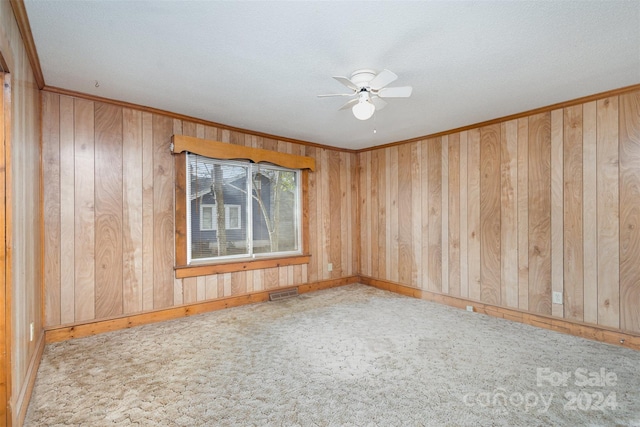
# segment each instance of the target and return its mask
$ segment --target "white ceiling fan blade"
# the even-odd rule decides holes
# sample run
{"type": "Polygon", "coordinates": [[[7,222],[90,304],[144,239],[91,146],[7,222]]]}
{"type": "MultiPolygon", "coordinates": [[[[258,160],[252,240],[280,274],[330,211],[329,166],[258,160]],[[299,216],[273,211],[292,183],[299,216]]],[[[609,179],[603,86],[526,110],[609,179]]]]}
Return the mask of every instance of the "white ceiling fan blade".
{"type": "Polygon", "coordinates": [[[346,94],[327,94],[317,95],[317,97],[327,97],[344,96],[353,96],[355,95],[355,91],[354,93],[346,94]]]}
{"type": "Polygon", "coordinates": [[[352,81],[348,79],[349,78],[339,76],[333,76],[333,78],[345,86],[357,92],[358,88],[352,81]]]}
{"type": "Polygon", "coordinates": [[[412,92],[412,87],[408,86],[403,87],[398,87],[384,88],[379,91],[377,95],[382,98],[396,98],[409,97],[412,92]]]}
{"type": "Polygon", "coordinates": [[[386,69],[377,74],[373,80],[370,81],[369,85],[373,90],[378,90],[386,86],[396,80],[399,77],[394,73],[386,69]]]}
{"type": "Polygon", "coordinates": [[[374,96],[371,98],[372,102],[376,108],[376,111],[383,109],[387,104],[387,102],[376,96],[374,96]]]}
{"type": "Polygon", "coordinates": [[[339,110],[342,110],[350,108],[358,102],[358,99],[353,99],[351,100],[350,100],[341,107],[340,106],[339,110]]]}

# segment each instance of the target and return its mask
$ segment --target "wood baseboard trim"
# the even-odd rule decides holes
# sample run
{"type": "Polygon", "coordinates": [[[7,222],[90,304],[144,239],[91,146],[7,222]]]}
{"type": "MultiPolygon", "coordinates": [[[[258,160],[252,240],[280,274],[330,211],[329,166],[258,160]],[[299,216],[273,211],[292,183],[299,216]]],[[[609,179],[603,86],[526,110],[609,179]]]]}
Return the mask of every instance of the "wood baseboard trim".
{"type": "Polygon", "coordinates": [[[13,425],[18,426],[22,426],[26,417],[27,411],[29,405],[37,374],[45,346],[45,335],[43,332],[39,337],[33,354],[29,363],[22,387],[17,397],[14,402],[12,402],[13,425]]]}
{"type": "Polygon", "coordinates": [[[361,276],[360,283],[407,296],[426,300],[466,310],[467,305],[473,306],[475,312],[518,322],[588,339],[625,347],[640,351],[640,335],[635,335],[610,328],[556,318],[549,316],[534,314],[516,309],[501,307],[483,303],[473,300],[442,294],[435,292],[419,289],[393,282],[361,276]]]}
{"type": "Polygon", "coordinates": [[[142,313],[128,316],[51,328],[45,331],[46,343],[58,342],[75,338],[86,337],[106,332],[114,331],[157,322],[185,317],[217,310],[261,302],[268,301],[270,292],[297,288],[299,293],[306,293],[355,283],[359,282],[359,276],[350,276],[342,278],[326,280],[298,285],[289,287],[277,288],[230,297],[142,313]]]}

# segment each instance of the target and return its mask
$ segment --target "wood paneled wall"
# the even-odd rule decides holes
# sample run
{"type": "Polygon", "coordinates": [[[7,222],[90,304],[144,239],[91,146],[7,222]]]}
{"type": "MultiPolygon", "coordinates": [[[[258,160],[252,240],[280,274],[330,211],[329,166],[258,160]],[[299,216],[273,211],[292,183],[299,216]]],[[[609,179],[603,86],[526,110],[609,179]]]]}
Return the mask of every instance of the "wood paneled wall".
{"type": "Polygon", "coordinates": [[[349,276],[357,274],[357,180],[356,155],[239,133],[129,108],[46,92],[42,92],[45,232],[45,323],[48,327],[92,321],[269,289],[349,276]],[[169,148],[172,134],[181,134],[277,151],[310,156],[316,159],[317,171],[309,174],[309,192],[310,264],[179,279],[174,276],[174,161],[169,148]]]}
{"type": "Polygon", "coordinates": [[[361,275],[511,308],[640,333],[640,91],[624,94],[438,137],[359,153],[361,223],[361,275]],[[552,304],[552,291],[563,292],[564,304],[552,304]]]}
{"type": "Polygon", "coordinates": [[[10,143],[7,174],[7,204],[8,222],[7,237],[10,247],[8,252],[11,259],[9,293],[11,300],[11,388],[10,393],[13,424],[20,425],[25,413],[30,391],[29,386],[35,379],[35,374],[39,361],[39,350],[45,344],[38,338],[42,336],[42,308],[41,285],[42,271],[40,209],[41,204],[40,173],[40,105],[39,92],[23,41],[11,7],[10,2],[0,2],[0,51],[7,64],[10,77],[11,111],[4,112],[11,115],[10,143]],[[34,340],[30,341],[30,325],[33,321],[34,327],[34,340]]]}

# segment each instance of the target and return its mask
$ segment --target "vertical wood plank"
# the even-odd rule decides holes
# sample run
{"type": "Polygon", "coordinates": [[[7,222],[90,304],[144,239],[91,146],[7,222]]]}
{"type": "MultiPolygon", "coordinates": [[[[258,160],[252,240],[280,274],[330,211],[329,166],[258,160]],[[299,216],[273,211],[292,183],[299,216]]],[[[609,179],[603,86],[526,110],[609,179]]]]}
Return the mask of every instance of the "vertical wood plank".
{"type": "Polygon", "coordinates": [[[422,216],[421,207],[422,203],[421,196],[422,191],[421,186],[421,167],[420,163],[421,153],[421,145],[416,141],[411,144],[411,170],[412,192],[411,205],[412,221],[412,253],[411,284],[414,287],[419,287],[420,279],[422,272],[422,243],[419,237],[422,229],[422,216]]]}
{"type": "Polygon", "coordinates": [[[584,270],[583,261],[582,194],[582,157],[583,153],[582,146],[582,104],[564,108],[564,137],[563,152],[564,166],[563,170],[564,196],[564,317],[573,320],[583,321],[584,309],[584,285],[583,278],[584,270]]]}
{"type": "Polygon", "coordinates": [[[535,313],[548,315],[552,313],[551,304],[551,162],[551,113],[540,113],[529,117],[529,213],[529,296],[528,300],[529,310],[535,313]]]}
{"type": "Polygon", "coordinates": [[[183,279],[183,304],[191,304],[197,302],[197,277],[189,277],[183,279]]]}
{"type": "Polygon", "coordinates": [[[388,170],[386,166],[387,160],[387,150],[384,149],[380,150],[376,150],[376,155],[378,162],[377,184],[378,192],[377,214],[378,220],[378,235],[377,239],[378,245],[378,278],[385,279],[389,276],[386,269],[387,263],[387,221],[387,206],[386,201],[387,183],[386,179],[388,170]]]}
{"type": "Polygon", "coordinates": [[[330,246],[328,256],[333,268],[330,277],[334,278],[342,276],[342,242],[341,238],[342,232],[342,212],[341,207],[342,203],[341,178],[340,170],[341,166],[340,152],[333,150],[327,150],[327,158],[329,163],[328,184],[328,196],[330,213],[328,213],[329,225],[328,230],[330,246]]]}
{"type": "MultiPolygon", "coordinates": [[[[308,242],[312,257],[308,266],[309,281],[313,282],[318,280],[317,244],[317,195],[318,191],[317,184],[317,172],[310,172],[308,175],[308,202],[309,206],[308,225],[310,231],[309,234],[309,244],[308,242]]],[[[306,147],[306,155],[315,158],[316,147],[306,147]]]]}
{"type": "Polygon", "coordinates": [[[62,324],[74,322],[75,318],[75,305],[74,301],[75,289],[75,183],[74,123],[74,101],[72,97],[60,96],[60,182],[60,278],[61,319],[62,324]]]}
{"type": "Polygon", "coordinates": [[[207,300],[216,299],[218,296],[218,279],[219,275],[206,275],[205,278],[205,297],[207,300]]]}
{"type": "Polygon", "coordinates": [[[74,196],[75,204],[75,290],[74,294],[75,302],[75,321],[92,320],[95,315],[95,226],[94,208],[95,204],[94,195],[94,171],[95,167],[94,158],[94,103],[83,99],[74,99],[75,153],[75,192],[74,196]]]}
{"type": "Polygon", "coordinates": [[[392,240],[391,224],[392,218],[392,198],[391,189],[392,185],[391,176],[391,171],[392,167],[391,160],[391,148],[385,148],[385,169],[384,167],[385,175],[385,183],[386,181],[385,192],[386,220],[385,228],[386,234],[385,239],[386,245],[385,256],[386,262],[385,269],[386,273],[385,278],[387,280],[391,280],[391,268],[392,262],[391,257],[393,243],[392,240]]]}
{"type": "Polygon", "coordinates": [[[174,210],[173,201],[174,185],[173,160],[169,148],[171,135],[173,134],[173,123],[171,119],[165,116],[153,114],[153,132],[154,198],[154,308],[163,308],[173,305],[173,278],[174,226],[173,222],[174,210]]]}
{"type": "MultiPolygon", "coordinates": [[[[323,203],[326,203],[322,176],[327,165],[323,162],[322,155],[323,149],[317,147],[316,152],[316,177],[317,191],[316,216],[316,248],[317,270],[317,280],[324,280],[325,278],[324,274],[326,261],[323,248],[325,244],[323,222],[323,203]]],[[[266,284],[271,282],[265,277],[266,284]]]]}
{"type": "MultiPolygon", "coordinates": [[[[246,293],[246,271],[241,271],[239,272],[235,272],[231,273],[231,295],[240,295],[246,293]]],[[[283,270],[286,272],[286,268],[280,268],[283,270]]]]}
{"type": "Polygon", "coordinates": [[[529,178],[529,172],[528,163],[529,157],[528,134],[528,123],[529,121],[527,117],[518,119],[518,133],[517,137],[518,143],[518,163],[517,167],[518,185],[518,202],[518,289],[518,308],[524,310],[528,310],[529,282],[529,208],[528,204],[529,196],[528,188],[529,178]]]}
{"type": "Polygon", "coordinates": [[[183,295],[184,293],[183,283],[183,279],[174,278],[174,284],[173,288],[174,302],[175,305],[180,305],[184,303],[183,295]]]}
{"type": "Polygon", "coordinates": [[[142,311],[143,307],[143,285],[142,281],[143,243],[142,217],[143,213],[143,188],[142,179],[143,173],[142,116],[139,110],[123,109],[123,243],[123,313],[132,313],[142,311]]]}
{"type": "Polygon", "coordinates": [[[501,242],[501,304],[509,307],[518,308],[519,291],[518,282],[518,172],[518,123],[516,119],[507,122],[503,122],[501,126],[501,242]]]}
{"type": "Polygon", "coordinates": [[[449,266],[448,270],[449,276],[449,294],[457,296],[461,296],[460,245],[460,170],[461,158],[460,133],[449,135],[448,146],[449,153],[448,158],[448,231],[449,251],[448,262],[449,266]]]}
{"type": "Polygon", "coordinates": [[[394,146],[390,148],[390,199],[391,197],[390,206],[391,211],[390,220],[390,228],[391,234],[390,239],[390,259],[391,259],[389,275],[392,282],[399,282],[399,213],[398,206],[399,184],[399,146],[394,146]]]}
{"type": "MultiPolygon", "coordinates": [[[[621,315],[620,304],[634,304],[633,293],[621,294],[621,253],[625,251],[627,262],[635,257],[635,268],[640,260],[640,243],[636,240],[636,252],[632,256],[626,245],[622,248],[622,237],[630,228],[621,231],[620,207],[626,211],[625,220],[629,219],[627,203],[632,199],[636,213],[640,215],[639,203],[640,198],[619,198],[619,186],[629,174],[629,168],[624,173],[619,168],[620,161],[628,166],[626,159],[618,158],[619,136],[618,126],[619,120],[619,100],[616,96],[597,101],[597,136],[597,269],[598,276],[597,301],[597,324],[616,328],[620,327],[621,315]]],[[[640,177],[638,170],[640,151],[635,151],[635,167],[634,171],[636,178],[640,177]]],[[[621,153],[631,154],[630,160],[633,165],[633,150],[626,151],[628,144],[621,145],[621,153]]],[[[636,293],[635,306],[629,307],[637,313],[640,301],[640,293],[636,293]]],[[[635,109],[635,128],[640,129],[639,109],[635,109]]],[[[638,187],[640,180],[636,179],[634,189],[636,196],[640,194],[638,187]]],[[[640,273],[635,278],[635,290],[640,283],[640,273]]],[[[626,115],[625,120],[634,117],[626,115]]],[[[623,126],[628,130],[634,127],[623,126]]],[[[625,284],[629,283],[628,275],[625,284]]],[[[633,194],[628,190],[626,194],[633,194]]],[[[640,142],[637,138],[636,145],[640,142]]],[[[640,328],[633,330],[637,332],[640,328]]]]}
{"type": "Polygon", "coordinates": [[[481,269],[480,264],[481,260],[480,237],[480,132],[480,128],[468,130],[468,240],[469,286],[469,299],[481,300],[481,269]]]}
{"type": "Polygon", "coordinates": [[[379,274],[379,239],[379,216],[377,212],[379,201],[379,192],[380,188],[377,184],[377,177],[379,174],[380,169],[379,158],[379,152],[376,150],[371,152],[371,167],[374,172],[372,175],[372,180],[374,181],[371,186],[370,203],[372,213],[370,217],[370,242],[366,243],[370,247],[371,255],[371,277],[380,277],[379,274]]]}
{"type": "Polygon", "coordinates": [[[403,284],[411,284],[412,245],[411,232],[412,234],[411,215],[411,199],[412,195],[411,190],[411,148],[410,144],[403,144],[398,147],[398,281],[403,284]]]}
{"type": "MultiPolygon", "coordinates": [[[[360,272],[361,245],[360,226],[360,210],[359,197],[361,190],[358,184],[359,180],[359,164],[358,155],[354,153],[350,155],[350,178],[351,200],[350,212],[351,218],[351,240],[352,274],[359,274],[360,272]]],[[[304,270],[305,266],[303,264],[303,276],[305,275],[304,270]]]]}
{"type": "Polygon", "coordinates": [[[441,173],[441,201],[442,205],[441,216],[441,225],[442,229],[441,236],[442,241],[441,248],[442,267],[441,280],[442,281],[441,292],[448,294],[449,292],[449,212],[448,208],[449,196],[449,186],[448,144],[449,135],[441,136],[441,152],[442,156],[441,173]]]}
{"type": "Polygon", "coordinates": [[[45,326],[57,325],[61,323],[61,298],[60,255],[61,251],[60,244],[60,223],[61,219],[60,186],[60,96],[49,92],[42,92],[42,153],[43,171],[44,251],[44,279],[46,292],[45,307],[45,326]]]}
{"type": "MultiPolygon", "coordinates": [[[[328,279],[331,278],[331,274],[328,270],[328,265],[331,259],[329,252],[332,250],[331,241],[332,234],[331,233],[331,212],[324,208],[322,211],[322,233],[323,239],[321,249],[323,252],[323,261],[322,270],[324,279],[328,279]]],[[[331,167],[329,159],[329,149],[321,149],[321,161],[325,166],[321,175],[323,200],[328,200],[330,203],[331,197],[330,192],[332,192],[330,183],[331,167]]]]}
{"type": "MultiPolygon", "coordinates": [[[[551,258],[552,292],[564,292],[564,248],[563,205],[564,201],[563,180],[563,166],[564,162],[563,158],[564,154],[563,145],[563,110],[559,109],[551,112],[551,227],[551,258]]],[[[552,304],[552,313],[554,316],[563,317],[564,311],[564,305],[558,304],[552,304]]]]}
{"type": "MultiPolygon", "coordinates": [[[[350,216],[347,207],[347,201],[349,197],[347,190],[347,161],[348,153],[338,152],[339,164],[340,184],[339,188],[340,202],[339,208],[340,212],[340,223],[338,227],[340,228],[340,236],[341,240],[339,250],[341,259],[340,266],[340,277],[347,276],[349,270],[349,250],[348,252],[350,238],[348,225],[350,216]]],[[[301,282],[293,282],[297,284],[301,282]]]]}
{"type": "Polygon", "coordinates": [[[149,310],[153,309],[154,293],[154,192],[153,177],[154,171],[153,138],[153,118],[151,113],[143,112],[141,116],[142,124],[142,264],[142,296],[143,310],[149,310]]]}
{"type": "Polygon", "coordinates": [[[204,301],[206,298],[206,276],[198,276],[196,282],[196,300],[199,301],[204,301]]]}
{"type": "MultiPolygon", "coordinates": [[[[583,238],[584,250],[583,254],[584,282],[584,315],[582,319],[586,322],[596,324],[598,319],[597,310],[598,300],[597,279],[598,275],[597,242],[597,174],[596,111],[596,101],[583,104],[583,150],[582,157],[583,175],[582,179],[583,227],[583,238]]],[[[616,159],[617,157],[617,142],[616,144],[616,159]]],[[[617,182],[617,169],[616,171],[616,184],[617,182]]],[[[617,224],[615,228],[617,233],[617,224]]]]}
{"type": "Polygon", "coordinates": [[[459,265],[460,271],[460,295],[466,299],[469,295],[468,253],[468,185],[468,132],[464,131],[460,133],[460,162],[459,166],[460,172],[459,180],[460,192],[459,202],[460,220],[460,226],[459,235],[460,247],[459,251],[460,255],[460,261],[459,265]]]}
{"type": "Polygon", "coordinates": [[[421,140],[419,143],[421,156],[420,161],[421,165],[421,207],[420,214],[422,218],[420,238],[421,244],[421,264],[422,266],[420,282],[420,288],[424,289],[428,289],[430,267],[429,269],[429,193],[429,149],[427,140],[421,140]]]}
{"type": "Polygon", "coordinates": [[[481,301],[491,304],[501,304],[500,279],[501,271],[500,264],[500,214],[500,164],[500,124],[481,127],[481,149],[480,206],[481,273],[481,301]]]}
{"type": "Polygon", "coordinates": [[[442,181],[442,141],[440,137],[427,140],[429,153],[428,155],[429,203],[429,247],[428,251],[429,255],[429,260],[428,267],[429,271],[428,290],[438,292],[442,292],[442,181]]]}
{"type": "Polygon", "coordinates": [[[122,203],[123,199],[122,190],[122,108],[104,103],[97,103],[95,107],[95,240],[96,247],[95,254],[96,269],[95,296],[95,314],[97,318],[109,317],[121,314],[123,309],[122,286],[122,203]]]}

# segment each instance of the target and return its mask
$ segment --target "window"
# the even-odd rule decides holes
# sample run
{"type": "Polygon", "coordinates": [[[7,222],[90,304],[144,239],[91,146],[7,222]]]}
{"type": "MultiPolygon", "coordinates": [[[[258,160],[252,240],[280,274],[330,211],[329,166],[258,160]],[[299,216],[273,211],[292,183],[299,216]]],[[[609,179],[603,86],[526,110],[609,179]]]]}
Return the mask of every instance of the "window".
{"type": "Polygon", "coordinates": [[[183,278],[304,264],[309,263],[308,197],[309,173],[315,169],[315,160],[310,157],[220,142],[181,135],[173,135],[171,149],[175,159],[175,278],[183,278]]]}
{"type": "MultiPolygon", "coordinates": [[[[217,230],[217,204],[200,204],[200,218],[199,227],[200,231],[206,231],[217,230]]],[[[225,217],[226,229],[240,229],[241,220],[240,215],[241,210],[239,205],[225,205],[225,217]]]]}
{"type": "Polygon", "coordinates": [[[187,263],[247,258],[301,254],[301,221],[302,217],[301,188],[301,171],[267,164],[233,160],[220,160],[189,153],[186,156],[186,187],[187,263]]]}

